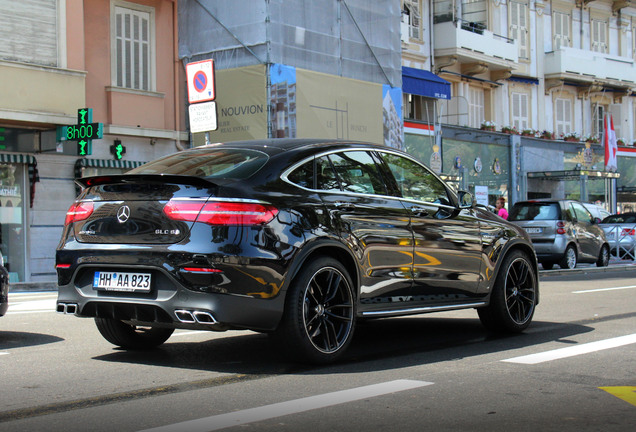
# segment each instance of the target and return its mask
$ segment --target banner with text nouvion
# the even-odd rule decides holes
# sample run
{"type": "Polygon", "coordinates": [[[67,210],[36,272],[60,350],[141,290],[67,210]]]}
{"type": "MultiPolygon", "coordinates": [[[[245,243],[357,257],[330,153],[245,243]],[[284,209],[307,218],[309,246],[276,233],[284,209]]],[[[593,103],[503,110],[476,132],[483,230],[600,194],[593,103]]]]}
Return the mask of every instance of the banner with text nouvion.
{"type": "MultiPolygon", "coordinates": [[[[267,121],[266,70],[264,64],[239,68],[220,70],[215,70],[216,98],[218,117],[218,129],[209,132],[210,142],[227,142],[254,139],[267,139],[267,121]]],[[[205,144],[205,133],[193,134],[194,145],[199,146],[205,144]]]]}

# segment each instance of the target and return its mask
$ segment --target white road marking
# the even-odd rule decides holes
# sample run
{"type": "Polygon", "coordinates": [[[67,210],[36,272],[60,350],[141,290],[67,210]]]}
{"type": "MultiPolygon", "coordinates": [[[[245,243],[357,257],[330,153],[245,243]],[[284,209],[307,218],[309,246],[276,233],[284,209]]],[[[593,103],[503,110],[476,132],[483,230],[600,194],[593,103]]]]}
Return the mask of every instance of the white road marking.
{"type": "Polygon", "coordinates": [[[3,355],[7,355],[10,353],[6,352],[0,352],[0,356],[3,355]]]}
{"type": "Polygon", "coordinates": [[[191,331],[175,332],[171,337],[181,336],[185,336],[198,334],[199,335],[204,333],[206,331],[202,331],[200,330],[198,331],[191,331]]]}
{"type": "Polygon", "coordinates": [[[597,289],[587,290],[573,291],[574,294],[588,293],[599,292],[617,290],[631,289],[635,289],[636,287],[636,286],[624,286],[622,287],[614,287],[597,289]]]}
{"type": "Polygon", "coordinates": [[[383,395],[417,388],[434,384],[430,382],[411,380],[396,380],[388,382],[313,396],[275,404],[188,421],[146,430],[141,432],[176,432],[180,431],[187,432],[207,432],[293,414],[379,396],[383,395]]]}
{"type": "Polygon", "coordinates": [[[502,361],[511,363],[532,364],[536,364],[559,359],[585,354],[626,345],[636,343],[636,333],[631,335],[623,336],[610,339],[563,348],[544,352],[502,360],[502,361]]]}
{"type": "Polygon", "coordinates": [[[55,312],[56,308],[56,299],[34,300],[16,302],[12,302],[10,297],[9,309],[8,307],[7,315],[12,314],[26,313],[49,312],[55,312]]]}

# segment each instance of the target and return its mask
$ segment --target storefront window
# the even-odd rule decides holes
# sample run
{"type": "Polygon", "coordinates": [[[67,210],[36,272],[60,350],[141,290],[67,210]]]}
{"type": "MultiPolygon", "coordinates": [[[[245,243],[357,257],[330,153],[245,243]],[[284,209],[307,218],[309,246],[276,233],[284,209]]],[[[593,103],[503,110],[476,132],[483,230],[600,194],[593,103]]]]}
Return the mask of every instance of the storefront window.
{"type": "Polygon", "coordinates": [[[25,212],[26,206],[24,164],[0,163],[0,249],[4,258],[5,266],[9,272],[11,282],[20,282],[25,281],[25,234],[25,212]]]}

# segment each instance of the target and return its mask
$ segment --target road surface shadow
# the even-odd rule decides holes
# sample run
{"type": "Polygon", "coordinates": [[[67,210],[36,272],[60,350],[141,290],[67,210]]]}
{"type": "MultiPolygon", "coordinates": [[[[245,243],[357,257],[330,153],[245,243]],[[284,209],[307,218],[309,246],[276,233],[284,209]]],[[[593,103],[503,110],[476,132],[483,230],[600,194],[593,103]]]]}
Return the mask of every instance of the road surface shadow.
{"type": "Polygon", "coordinates": [[[51,335],[36,333],[18,332],[8,331],[0,331],[0,350],[4,350],[25,347],[55,343],[65,340],[61,338],[51,335]]]}
{"type": "Polygon", "coordinates": [[[202,342],[179,342],[174,339],[155,349],[147,351],[127,351],[116,349],[112,352],[94,358],[103,361],[152,365],[239,374],[338,373],[348,373],[354,371],[371,371],[400,368],[413,365],[434,363],[516,349],[566,339],[575,335],[590,332],[594,329],[583,324],[566,324],[547,322],[534,322],[528,330],[521,334],[503,336],[487,332],[477,319],[416,317],[372,320],[358,323],[352,343],[341,360],[330,366],[315,366],[299,364],[288,361],[275,347],[266,334],[240,332],[237,336],[218,337],[202,342]]]}

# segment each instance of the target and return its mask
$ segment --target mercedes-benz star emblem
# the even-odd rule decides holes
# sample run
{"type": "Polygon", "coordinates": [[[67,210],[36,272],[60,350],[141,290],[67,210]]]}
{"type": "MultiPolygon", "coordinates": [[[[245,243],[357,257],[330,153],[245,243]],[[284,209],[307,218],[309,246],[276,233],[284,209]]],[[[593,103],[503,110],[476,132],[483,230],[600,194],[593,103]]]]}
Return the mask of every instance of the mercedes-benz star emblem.
{"type": "Polygon", "coordinates": [[[130,215],[130,209],[128,206],[124,205],[119,208],[117,212],[117,219],[119,223],[124,223],[129,219],[130,215]]]}

